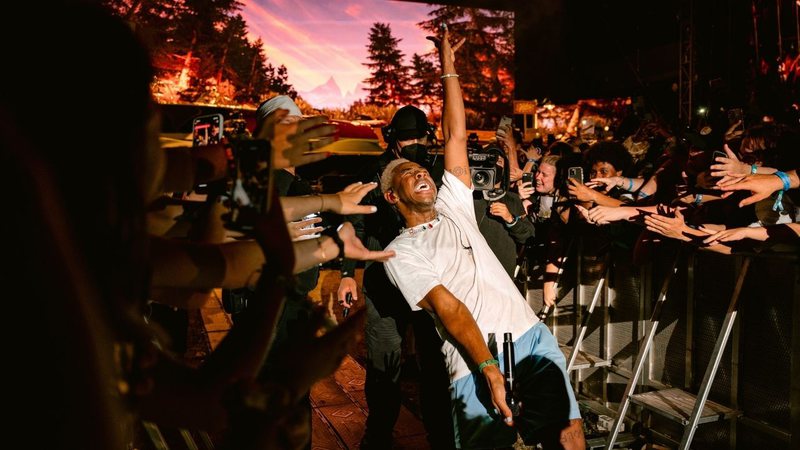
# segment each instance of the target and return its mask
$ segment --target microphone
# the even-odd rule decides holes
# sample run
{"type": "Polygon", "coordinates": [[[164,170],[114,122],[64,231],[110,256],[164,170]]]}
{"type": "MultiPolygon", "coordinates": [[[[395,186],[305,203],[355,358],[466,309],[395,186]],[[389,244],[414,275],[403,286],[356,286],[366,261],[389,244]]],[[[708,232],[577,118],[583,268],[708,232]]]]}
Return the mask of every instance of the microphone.
{"type": "MultiPolygon", "coordinates": [[[[347,318],[347,315],[348,317],[350,311],[350,307],[348,306],[343,306],[342,314],[343,318],[347,318]]],[[[348,292],[346,295],[345,304],[346,305],[352,305],[352,293],[348,292]]]]}
{"type": "Polygon", "coordinates": [[[506,402],[512,412],[512,416],[518,416],[520,412],[520,406],[514,394],[515,358],[514,348],[512,334],[508,332],[504,334],[503,350],[504,356],[504,376],[506,391],[506,402]]]}

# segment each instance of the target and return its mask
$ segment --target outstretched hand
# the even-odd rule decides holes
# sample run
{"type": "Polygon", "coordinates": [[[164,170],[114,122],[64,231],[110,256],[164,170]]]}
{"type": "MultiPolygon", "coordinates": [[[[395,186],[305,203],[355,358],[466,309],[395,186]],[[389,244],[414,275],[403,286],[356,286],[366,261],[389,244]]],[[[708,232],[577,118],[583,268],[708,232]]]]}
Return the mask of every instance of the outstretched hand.
{"type": "MultiPolygon", "coordinates": [[[[783,181],[778,177],[771,174],[759,174],[747,176],[739,182],[734,184],[719,187],[724,191],[731,191],[746,190],[750,191],[752,195],[739,202],[740,207],[746,206],[755,203],[768,197],[775,192],[783,189],[783,181]]],[[[724,199],[733,192],[728,192],[727,195],[723,195],[724,199]]]]}
{"type": "Polygon", "coordinates": [[[602,177],[592,178],[586,185],[591,188],[597,187],[603,184],[604,188],[604,194],[609,192],[615,187],[620,187],[623,183],[623,177],[613,176],[615,177],[602,177]]]}
{"type": "Polygon", "coordinates": [[[307,118],[299,118],[289,117],[287,110],[279,109],[267,116],[261,131],[255,138],[270,140],[273,154],[273,169],[280,169],[300,166],[325,159],[328,155],[323,153],[307,153],[333,142],[336,129],[335,125],[326,125],[327,117],[323,116],[318,116],[307,118]]]}
{"type": "Polygon", "coordinates": [[[736,155],[726,143],[723,148],[727,157],[716,157],[710,166],[711,172],[711,176],[720,178],[723,177],[741,177],[750,174],[751,166],[740,161],[736,155]]]}
{"type": "Polygon", "coordinates": [[[372,205],[361,205],[359,204],[368,193],[377,187],[377,183],[373,182],[367,183],[358,182],[349,185],[336,194],[339,201],[331,209],[331,211],[341,215],[362,214],[370,214],[377,211],[377,207],[372,205]]]}
{"type": "Polygon", "coordinates": [[[433,42],[440,53],[440,57],[443,61],[448,56],[450,61],[455,61],[455,53],[463,44],[466,40],[466,38],[461,38],[455,45],[451,45],[449,41],[449,32],[446,25],[444,23],[441,27],[442,33],[441,37],[437,36],[428,36],[425,38],[433,42]]]}
{"type": "Polygon", "coordinates": [[[390,250],[388,251],[373,251],[364,246],[360,239],[356,236],[354,228],[350,222],[344,222],[341,227],[338,233],[340,238],[344,244],[345,258],[356,260],[372,260],[384,262],[395,256],[395,252],[390,250]]]}

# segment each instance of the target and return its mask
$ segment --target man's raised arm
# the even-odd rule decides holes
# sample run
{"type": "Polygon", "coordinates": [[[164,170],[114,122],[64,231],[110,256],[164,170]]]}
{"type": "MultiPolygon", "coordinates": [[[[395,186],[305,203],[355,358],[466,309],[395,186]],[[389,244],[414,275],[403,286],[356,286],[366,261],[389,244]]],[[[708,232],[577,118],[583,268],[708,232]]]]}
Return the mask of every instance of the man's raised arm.
{"type": "Polygon", "coordinates": [[[471,188],[471,178],[467,155],[466,120],[462,93],[455,68],[454,61],[455,51],[463,44],[464,40],[451,47],[449,40],[449,34],[447,28],[443,25],[443,33],[441,39],[428,37],[438,46],[442,70],[442,78],[444,93],[444,100],[442,120],[442,130],[444,142],[444,163],[445,169],[457,177],[467,186],[471,188]]]}

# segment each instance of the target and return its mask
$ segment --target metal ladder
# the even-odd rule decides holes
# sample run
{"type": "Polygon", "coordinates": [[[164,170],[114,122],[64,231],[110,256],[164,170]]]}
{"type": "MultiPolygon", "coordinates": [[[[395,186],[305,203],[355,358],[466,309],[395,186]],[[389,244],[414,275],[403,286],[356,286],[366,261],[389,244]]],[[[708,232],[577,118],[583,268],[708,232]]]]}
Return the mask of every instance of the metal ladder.
{"type": "Polygon", "coordinates": [[[645,359],[650,352],[670,280],[676,273],[678,256],[676,256],[672,272],[665,280],[652,314],[647,335],[641,339],[634,371],[624,393],[614,424],[614,428],[608,439],[606,449],[612,449],[619,434],[620,426],[630,403],[634,403],[683,425],[684,429],[679,449],[689,449],[697,427],[701,424],[727,419],[741,415],[738,411],[708,400],[708,396],[732,330],[738,311],[738,302],[743,284],[749,268],[750,258],[744,258],[721,330],[717,337],[713,351],[697,395],[675,388],[653,391],[640,394],[633,394],[633,390],[641,375],[645,359]]]}
{"type": "MultiPolygon", "coordinates": [[[[596,367],[601,367],[611,365],[611,360],[602,358],[588,353],[581,350],[582,343],[586,335],[591,317],[606,284],[610,271],[609,259],[607,257],[605,264],[604,274],[599,280],[596,287],[590,304],[585,315],[582,318],[580,327],[577,332],[572,346],[561,346],[561,350],[565,355],[567,362],[567,371],[596,367]]],[[[576,310],[582,306],[577,304],[576,310]]]]}

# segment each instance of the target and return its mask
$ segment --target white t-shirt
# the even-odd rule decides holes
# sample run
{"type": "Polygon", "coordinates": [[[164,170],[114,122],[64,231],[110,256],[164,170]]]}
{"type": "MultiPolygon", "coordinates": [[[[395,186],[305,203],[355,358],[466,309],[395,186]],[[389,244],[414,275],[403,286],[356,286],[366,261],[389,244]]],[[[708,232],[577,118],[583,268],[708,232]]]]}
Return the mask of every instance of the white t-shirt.
{"type": "MultiPolygon", "coordinates": [[[[414,311],[422,309],[417,305],[436,285],[442,285],[464,304],[472,314],[486,342],[489,333],[494,333],[499,346],[503,339],[503,333],[512,332],[515,339],[521,336],[539,321],[535,314],[505,271],[479,230],[476,222],[471,189],[449,172],[445,170],[442,185],[435,204],[438,215],[432,222],[405,229],[386,248],[396,252],[396,256],[384,264],[389,278],[401,292],[414,311]]],[[[449,336],[438,319],[434,316],[439,333],[445,341],[443,349],[452,382],[470,373],[469,367],[457,349],[455,340],[449,336]]]]}

